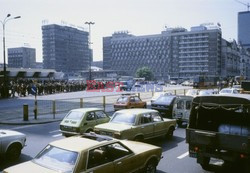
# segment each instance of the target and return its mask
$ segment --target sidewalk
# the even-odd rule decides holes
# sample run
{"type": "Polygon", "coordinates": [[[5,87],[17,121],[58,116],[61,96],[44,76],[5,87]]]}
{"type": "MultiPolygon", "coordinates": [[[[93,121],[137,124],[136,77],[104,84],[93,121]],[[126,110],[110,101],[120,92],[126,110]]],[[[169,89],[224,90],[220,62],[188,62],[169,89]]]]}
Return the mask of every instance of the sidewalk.
{"type": "Polygon", "coordinates": [[[53,122],[61,121],[64,117],[66,114],[67,113],[63,113],[61,114],[56,114],[54,119],[53,115],[39,115],[36,120],[33,115],[31,116],[29,116],[28,121],[24,121],[23,118],[20,118],[18,117],[14,119],[4,120],[0,120],[0,124],[9,125],[26,125],[39,124],[43,124],[53,122]]]}

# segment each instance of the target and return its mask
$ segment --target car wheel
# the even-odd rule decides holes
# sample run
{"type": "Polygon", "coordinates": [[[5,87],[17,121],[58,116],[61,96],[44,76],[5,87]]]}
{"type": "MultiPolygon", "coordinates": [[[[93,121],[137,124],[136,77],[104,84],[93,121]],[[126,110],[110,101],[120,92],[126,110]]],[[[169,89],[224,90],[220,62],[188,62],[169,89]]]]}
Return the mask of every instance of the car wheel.
{"type": "Polygon", "coordinates": [[[146,103],[143,108],[147,108],[147,107],[146,103]]]}
{"type": "Polygon", "coordinates": [[[88,133],[93,132],[93,130],[91,129],[89,129],[85,132],[88,133]]]}
{"type": "Polygon", "coordinates": [[[21,149],[22,149],[20,145],[18,144],[12,144],[7,150],[6,155],[7,159],[12,161],[16,160],[20,157],[21,153],[21,149]]]}
{"type": "Polygon", "coordinates": [[[174,129],[175,131],[174,127],[170,127],[166,135],[167,138],[170,139],[173,137],[174,129]]]}
{"type": "Polygon", "coordinates": [[[146,165],[144,168],[143,172],[146,173],[156,173],[156,163],[152,160],[150,160],[146,165]]]}
{"type": "Polygon", "coordinates": [[[209,163],[210,161],[210,157],[203,157],[202,160],[203,160],[202,163],[200,163],[201,166],[204,170],[209,171],[210,166],[209,163]]]}
{"type": "Polygon", "coordinates": [[[182,127],[182,121],[177,121],[178,127],[182,127]]]}
{"type": "Polygon", "coordinates": [[[143,140],[143,136],[136,136],[134,139],[134,141],[142,142],[143,140]]]}

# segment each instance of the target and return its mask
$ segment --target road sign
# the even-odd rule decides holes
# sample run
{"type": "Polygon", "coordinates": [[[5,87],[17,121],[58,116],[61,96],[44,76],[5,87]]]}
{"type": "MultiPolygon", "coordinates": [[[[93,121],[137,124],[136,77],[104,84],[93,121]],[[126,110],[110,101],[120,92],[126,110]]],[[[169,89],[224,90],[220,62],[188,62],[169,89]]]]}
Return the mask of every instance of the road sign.
{"type": "Polygon", "coordinates": [[[32,86],[31,89],[31,93],[32,95],[36,95],[37,94],[37,90],[36,86],[32,86]]]}

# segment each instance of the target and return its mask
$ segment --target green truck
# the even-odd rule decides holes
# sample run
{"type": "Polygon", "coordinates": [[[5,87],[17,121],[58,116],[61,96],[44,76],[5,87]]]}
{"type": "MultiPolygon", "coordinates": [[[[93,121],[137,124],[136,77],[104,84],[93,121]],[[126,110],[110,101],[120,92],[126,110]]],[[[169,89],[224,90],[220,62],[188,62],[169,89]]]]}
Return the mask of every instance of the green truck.
{"type": "Polygon", "coordinates": [[[250,172],[250,102],[250,95],[244,94],[228,94],[226,95],[198,96],[193,99],[189,122],[189,124],[186,130],[186,141],[189,146],[189,156],[197,159],[197,163],[201,165],[204,170],[209,170],[210,166],[210,160],[213,158],[223,160],[224,163],[235,164],[239,163],[244,165],[245,172],[250,172]]]}

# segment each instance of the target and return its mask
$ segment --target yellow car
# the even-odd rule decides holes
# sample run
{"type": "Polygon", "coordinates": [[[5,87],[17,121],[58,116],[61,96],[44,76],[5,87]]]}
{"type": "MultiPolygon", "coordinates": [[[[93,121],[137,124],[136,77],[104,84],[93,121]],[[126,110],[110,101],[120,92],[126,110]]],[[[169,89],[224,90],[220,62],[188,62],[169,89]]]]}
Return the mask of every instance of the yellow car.
{"type": "Polygon", "coordinates": [[[109,122],[110,119],[108,115],[100,108],[81,108],[77,109],[74,109],[70,111],[69,112],[64,118],[60,124],[60,130],[64,136],[69,136],[86,133],[93,131],[95,125],[97,125],[103,123],[109,122]]]}
{"type": "Polygon", "coordinates": [[[176,124],[176,120],[170,119],[162,118],[157,110],[147,109],[125,109],[115,112],[114,114],[109,122],[95,126],[94,131],[98,134],[110,136],[120,139],[127,139],[131,140],[142,141],[146,139],[152,138],[165,135],[168,137],[172,137],[175,129],[176,124]]]}
{"type": "Polygon", "coordinates": [[[161,158],[162,150],[161,148],[153,145],[137,142],[124,140],[117,140],[112,138],[91,133],[88,133],[81,136],[76,136],[55,141],[46,146],[35,158],[30,161],[19,164],[8,168],[3,171],[3,173],[57,173],[61,172],[74,173],[118,173],[138,172],[137,171],[152,173],[156,173],[156,168],[161,158]]]}

